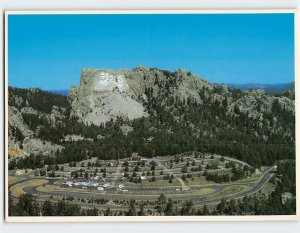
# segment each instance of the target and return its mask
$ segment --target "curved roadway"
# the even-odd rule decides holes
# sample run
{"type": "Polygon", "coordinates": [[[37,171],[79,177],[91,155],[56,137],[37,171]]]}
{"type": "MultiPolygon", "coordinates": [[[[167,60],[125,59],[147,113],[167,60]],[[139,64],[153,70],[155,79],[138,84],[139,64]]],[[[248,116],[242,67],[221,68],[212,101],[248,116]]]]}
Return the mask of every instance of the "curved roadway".
{"type": "MultiPolygon", "coordinates": [[[[235,186],[244,185],[251,186],[253,189],[246,191],[241,191],[241,192],[232,194],[226,197],[227,200],[235,199],[239,199],[257,192],[269,181],[274,174],[272,172],[276,170],[276,165],[264,172],[264,173],[257,181],[251,182],[239,182],[223,184],[216,184],[196,185],[190,186],[192,190],[197,190],[208,187],[212,188],[216,191],[210,194],[202,195],[198,195],[189,193],[173,194],[166,194],[166,197],[175,200],[190,200],[197,201],[196,207],[197,206],[209,205],[218,204],[221,200],[213,201],[206,200],[209,196],[217,192],[221,192],[222,188],[229,186],[235,186]]],[[[116,200],[124,201],[133,199],[136,200],[157,200],[159,194],[148,194],[150,195],[142,194],[127,194],[123,192],[122,194],[102,193],[83,192],[62,190],[64,191],[54,191],[42,192],[37,190],[38,186],[34,187],[28,186],[29,187],[24,187],[24,191],[31,194],[36,195],[68,196],[76,198],[88,198],[93,199],[116,200]]],[[[89,208],[96,207],[100,209],[106,209],[108,205],[103,205],[80,203],[79,205],[84,208],[89,208]]],[[[112,209],[119,210],[123,210],[129,208],[124,206],[109,206],[112,209]]],[[[33,179],[45,179],[43,178],[32,178],[24,180],[18,181],[10,185],[10,187],[19,183],[33,179]]],[[[49,179],[49,184],[53,184],[58,179],[49,179]]],[[[161,191],[168,190],[170,189],[154,189],[157,191],[161,191]]],[[[153,209],[153,207],[145,207],[145,209],[153,209]]]]}

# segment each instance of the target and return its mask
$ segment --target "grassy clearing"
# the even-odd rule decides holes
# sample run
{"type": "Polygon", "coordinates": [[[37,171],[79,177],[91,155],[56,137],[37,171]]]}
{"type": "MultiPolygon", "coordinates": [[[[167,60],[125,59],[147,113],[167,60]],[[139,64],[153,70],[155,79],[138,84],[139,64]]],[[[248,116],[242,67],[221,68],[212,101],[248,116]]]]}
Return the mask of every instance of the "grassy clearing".
{"type": "Polygon", "coordinates": [[[150,182],[147,180],[143,180],[142,183],[125,182],[124,184],[125,188],[126,186],[141,187],[157,187],[174,186],[181,186],[180,182],[176,179],[173,179],[173,182],[171,183],[170,184],[168,180],[157,180],[154,182],[150,182]]]}
{"type": "Polygon", "coordinates": [[[193,189],[192,194],[197,195],[205,195],[210,194],[216,191],[214,190],[216,189],[210,188],[203,188],[198,190],[194,190],[193,189]]]}
{"type": "Polygon", "coordinates": [[[9,190],[11,190],[11,194],[14,196],[19,197],[21,195],[26,193],[23,191],[23,187],[25,187],[20,185],[20,184],[18,184],[14,186],[9,190]]]}
{"type": "Polygon", "coordinates": [[[17,197],[25,193],[23,189],[25,188],[23,187],[34,187],[49,183],[48,182],[48,180],[44,179],[34,179],[32,180],[28,180],[17,184],[11,187],[11,193],[13,196],[17,196],[17,197]]]}
{"type": "Polygon", "coordinates": [[[173,182],[171,183],[169,183],[169,180],[158,180],[154,182],[145,181],[142,183],[143,187],[150,186],[148,187],[163,186],[179,186],[181,185],[179,181],[177,179],[173,179],[173,182]]]}
{"type": "Polygon", "coordinates": [[[247,185],[233,185],[231,186],[227,186],[223,188],[221,192],[217,192],[217,193],[211,195],[208,200],[211,201],[222,200],[220,199],[225,198],[231,195],[236,194],[242,192],[248,191],[252,189],[252,187],[247,185]]]}
{"type": "Polygon", "coordinates": [[[250,177],[238,180],[237,182],[253,182],[258,180],[261,176],[259,175],[253,175],[250,177]]]}
{"type": "Polygon", "coordinates": [[[205,177],[203,176],[199,176],[201,177],[193,177],[193,181],[192,178],[188,178],[188,180],[187,178],[188,182],[185,181],[186,184],[189,185],[198,185],[211,184],[215,182],[211,181],[207,181],[205,177]]]}
{"type": "Polygon", "coordinates": [[[261,193],[268,195],[274,191],[276,187],[276,185],[272,183],[269,182],[261,189],[261,193]]]}
{"type": "Polygon", "coordinates": [[[37,186],[37,191],[44,192],[49,192],[53,191],[57,189],[57,186],[55,185],[43,185],[38,187],[37,186]]]}
{"type": "Polygon", "coordinates": [[[17,182],[23,179],[25,179],[21,176],[8,176],[8,183],[11,184],[15,182],[17,182]]]}
{"type": "Polygon", "coordinates": [[[235,185],[233,186],[228,186],[224,188],[223,189],[221,192],[222,196],[226,196],[230,195],[244,191],[247,191],[251,189],[251,187],[246,185],[235,185]]]}

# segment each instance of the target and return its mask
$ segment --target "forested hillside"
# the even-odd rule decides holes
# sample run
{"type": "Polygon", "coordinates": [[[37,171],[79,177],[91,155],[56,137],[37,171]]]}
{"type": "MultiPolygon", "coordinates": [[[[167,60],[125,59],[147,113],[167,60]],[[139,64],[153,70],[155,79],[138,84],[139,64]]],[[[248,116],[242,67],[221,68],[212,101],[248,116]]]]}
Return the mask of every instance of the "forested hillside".
{"type": "Polygon", "coordinates": [[[12,87],[8,87],[8,105],[10,106],[14,106],[21,110],[24,107],[31,107],[36,110],[42,112],[50,114],[53,107],[54,106],[66,108],[70,107],[69,106],[69,102],[68,102],[66,97],[62,95],[58,94],[51,93],[46,91],[44,91],[38,88],[25,89],[12,87]]]}
{"type": "MultiPolygon", "coordinates": [[[[147,116],[131,120],[121,117],[116,117],[100,125],[86,124],[73,114],[68,97],[47,92],[37,89],[29,89],[9,88],[9,106],[15,107],[21,112],[24,122],[34,133],[34,137],[60,145],[64,148],[47,157],[37,154],[11,163],[11,167],[17,166],[21,168],[40,163],[28,163],[25,161],[34,159],[41,160],[41,163],[56,163],[78,161],[87,156],[94,156],[100,159],[115,159],[128,157],[135,153],[141,156],[150,157],[165,155],[173,155],[189,151],[195,151],[215,153],[237,158],[256,167],[274,164],[277,160],[295,159],[295,123],[294,102],[284,94],[276,97],[259,91],[242,91],[238,89],[229,89],[225,86],[209,84],[203,81],[202,88],[196,88],[190,96],[186,83],[199,82],[190,72],[177,71],[173,72],[150,68],[152,69],[134,70],[126,76],[132,86],[137,85],[132,81],[141,71],[144,75],[140,82],[144,83],[143,95],[139,93],[135,98],[144,106],[147,116]],[[85,138],[75,142],[64,140],[66,135],[80,135],[85,138]],[[150,83],[146,78],[154,80],[150,83]],[[53,116],[49,117],[50,112],[53,116]]],[[[14,130],[21,134],[17,137],[22,138],[22,132],[14,130]]]]}

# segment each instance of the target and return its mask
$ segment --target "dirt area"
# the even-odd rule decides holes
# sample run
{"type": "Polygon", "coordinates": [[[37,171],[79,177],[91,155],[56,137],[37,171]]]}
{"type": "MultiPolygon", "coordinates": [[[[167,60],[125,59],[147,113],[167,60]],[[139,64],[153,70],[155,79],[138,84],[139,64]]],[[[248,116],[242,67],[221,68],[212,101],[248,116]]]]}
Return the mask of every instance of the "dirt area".
{"type": "Polygon", "coordinates": [[[25,193],[23,189],[25,187],[33,187],[43,185],[48,183],[48,180],[44,179],[32,179],[34,180],[30,180],[19,183],[10,188],[12,196],[17,196],[17,197],[25,193]]]}
{"type": "Polygon", "coordinates": [[[25,153],[23,153],[25,152],[16,146],[9,146],[8,149],[8,154],[13,157],[24,157],[29,156],[25,153]]]}

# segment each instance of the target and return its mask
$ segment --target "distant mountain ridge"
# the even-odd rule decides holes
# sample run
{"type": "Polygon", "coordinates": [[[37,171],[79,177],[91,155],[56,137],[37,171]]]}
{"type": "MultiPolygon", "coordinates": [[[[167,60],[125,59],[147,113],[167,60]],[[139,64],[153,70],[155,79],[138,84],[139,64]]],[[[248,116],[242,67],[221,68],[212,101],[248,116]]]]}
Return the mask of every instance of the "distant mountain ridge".
{"type": "MultiPolygon", "coordinates": [[[[226,85],[230,88],[241,89],[241,90],[258,89],[262,89],[266,91],[267,93],[276,94],[281,94],[289,90],[294,90],[295,88],[295,83],[293,82],[290,82],[286,83],[276,83],[272,84],[254,83],[253,83],[233,84],[235,83],[224,84],[226,85]]],[[[54,90],[46,90],[51,93],[58,94],[65,96],[67,96],[69,92],[69,89],[58,89],[54,90]]]]}
{"type": "Polygon", "coordinates": [[[270,84],[254,83],[236,84],[231,84],[233,83],[227,84],[230,88],[235,88],[243,90],[256,89],[262,89],[266,91],[268,93],[277,94],[281,94],[289,90],[294,90],[295,88],[295,84],[294,82],[291,82],[287,83],[278,83],[270,84]]]}
{"type": "Polygon", "coordinates": [[[69,89],[62,89],[60,90],[46,90],[49,92],[55,94],[64,95],[62,96],[67,96],[69,91],[69,89]]]}

